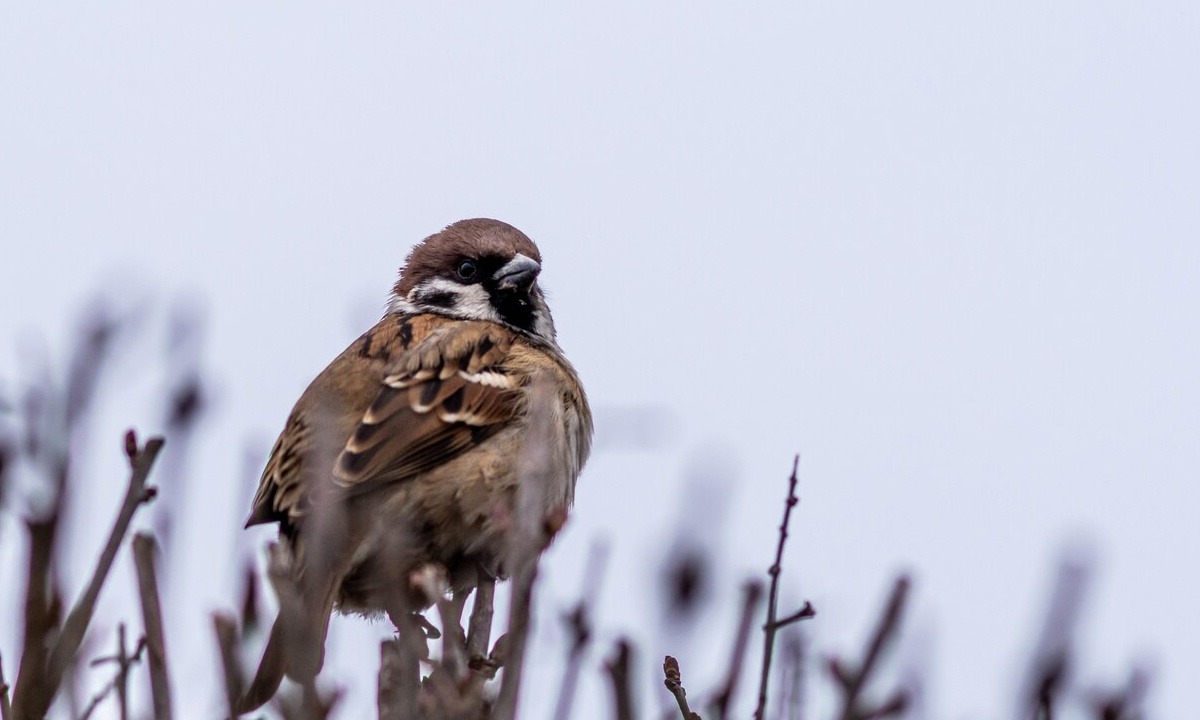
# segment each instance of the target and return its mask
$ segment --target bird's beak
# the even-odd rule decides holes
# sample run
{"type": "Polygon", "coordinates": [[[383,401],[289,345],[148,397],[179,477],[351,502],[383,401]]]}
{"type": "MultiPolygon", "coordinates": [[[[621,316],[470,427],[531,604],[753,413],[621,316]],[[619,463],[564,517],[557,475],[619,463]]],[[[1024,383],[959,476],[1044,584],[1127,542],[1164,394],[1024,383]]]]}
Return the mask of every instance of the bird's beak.
{"type": "Polygon", "coordinates": [[[540,271],[540,264],[527,256],[518,253],[513,259],[496,271],[492,278],[496,283],[497,288],[502,290],[523,289],[528,289],[536,279],[540,271]]]}

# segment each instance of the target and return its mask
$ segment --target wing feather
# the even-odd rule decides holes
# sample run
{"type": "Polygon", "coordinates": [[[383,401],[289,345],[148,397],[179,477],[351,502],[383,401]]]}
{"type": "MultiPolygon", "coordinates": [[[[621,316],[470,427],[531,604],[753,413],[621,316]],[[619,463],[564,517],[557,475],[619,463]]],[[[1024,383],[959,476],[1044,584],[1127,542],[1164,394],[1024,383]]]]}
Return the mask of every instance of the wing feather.
{"type": "Polygon", "coordinates": [[[398,359],[393,371],[385,376],[376,396],[337,461],[333,479],[342,487],[358,489],[407,480],[440,466],[499,431],[517,414],[522,398],[522,378],[502,365],[512,345],[512,332],[500,326],[481,322],[458,322],[445,325],[398,359]]]}
{"type": "Polygon", "coordinates": [[[316,379],[294,409],[266,464],[247,525],[277,521],[286,535],[307,512],[314,485],[329,482],[328,463],[333,457],[332,482],[353,492],[416,477],[460,455],[502,429],[519,413],[529,372],[514,366],[511,354],[516,333],[495,323],[457,321],[433,315],[399,316],[387,317],[352,345],[316,379]]]}

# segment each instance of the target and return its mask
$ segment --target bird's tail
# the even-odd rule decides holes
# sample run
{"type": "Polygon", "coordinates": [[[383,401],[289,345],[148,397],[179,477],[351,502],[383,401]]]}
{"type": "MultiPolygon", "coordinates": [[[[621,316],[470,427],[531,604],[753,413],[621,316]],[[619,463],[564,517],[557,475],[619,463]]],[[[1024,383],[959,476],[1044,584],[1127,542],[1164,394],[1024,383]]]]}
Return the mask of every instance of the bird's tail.
{"type": "Polygon", "coordinates": [[[253,711],[266,703],[275,695],[287,671],[286,655],[284,645],[282,615],[274,622],[260,663],[253,679],[237,704],[236,710],[239,715],[253,711]]]}
{"type": "Polygon", "coordinates": [[[241,698],[236,709],[239,714],[251,712],[268,702],[278,690],[285,676],[305,686],[311,685],[323,666],[325,638],[328,630],[333,603],[333,593],[327,591],[316,615],[302,613],[289,615],[282,609],[274,622],[255,676],[241,698]]]}

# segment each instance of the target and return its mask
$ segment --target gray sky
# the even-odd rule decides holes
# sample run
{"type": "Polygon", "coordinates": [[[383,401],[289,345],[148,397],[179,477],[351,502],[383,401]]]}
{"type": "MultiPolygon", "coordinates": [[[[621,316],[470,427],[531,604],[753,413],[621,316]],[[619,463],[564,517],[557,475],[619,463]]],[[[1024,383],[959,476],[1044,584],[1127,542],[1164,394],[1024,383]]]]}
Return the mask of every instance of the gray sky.
{"type": "MultiPolygon", "coordinates": [[[[673,536],[687,477],[703,467],[724,517],[709,538],[721,551],[729,587],[713,618],[729,627],[738,577],[768,564],[792,452],[803,452],[803,499],[790,555],[791,595],[812,597],[822,614],[811,627],[821,650],[858,650],[893,572],[910,567],[917,582],[910,627],[932,672],[933,711],[950,717],[1005,715],[1063,547],[1090,546],[1098,571],[1083,621],[1084,680],[1114,682],[1139,658],[1155,664],[1154,708],[1166,717],[1189,712],[1200,667],[1199,585],[1200,251],[1200,7],[1192,2],[531,4],[327,5],[304,3],[12,5],[0,8],[0,342],[8,347],[37,332],[59,353],[76,312],[99,286],[131,302],[202,302],[208,320],[204,365],[217,386],[211,426],[200,439],[186,527],[190,579],[173,588],[170,611],[191,628],[183,671],[210,672],[207,612],[231,601],[234,543],[247,500],[241,486],[247,437],[265,451],[304,384],[373,319],[410,244],[460,217],[493,216],[516,224],[540,243],[561,341],[601,412],[601,448],[581,479],[575,516],[547,562],[542,642],[555,641],[555,612],[573,598],[588,545],[601,534],[614,542],[601,616],[605,644],[619,631],[649,632],[655,622],[644,559],[673,536]],[[630,408],[650,408],[672,419],[664,444],[636,449],[613,420],[630,408]]],[[[103,534],[120,485],[119,429],[157,423],[150,401],[162,385],[152,338],[123,362],[94,444],[93,522],[76,538],[82,548],[103,534]]],[[[381,626],[335,625],[330,674],[371,684],[381,626]]],[[[718,672],[727,637],[691,649],[697,687],[718,672]]],[[[665,702],[652,657],[643,656],[644,699],[665,702]]],[[[211,697],[200,690],[183,717],[212,715],[211,697]]],[[[10,673],[16,638],[5,629],[0,645],[10,673]]],[[[14,378],[16,354],[0,352],[0,373],[14,378]]],[[[6,550],[0,572],[7,588],[17,559],[6,550]]],[[[91,558],[82,556],[69,577],[77,586],[91,558]]]]}

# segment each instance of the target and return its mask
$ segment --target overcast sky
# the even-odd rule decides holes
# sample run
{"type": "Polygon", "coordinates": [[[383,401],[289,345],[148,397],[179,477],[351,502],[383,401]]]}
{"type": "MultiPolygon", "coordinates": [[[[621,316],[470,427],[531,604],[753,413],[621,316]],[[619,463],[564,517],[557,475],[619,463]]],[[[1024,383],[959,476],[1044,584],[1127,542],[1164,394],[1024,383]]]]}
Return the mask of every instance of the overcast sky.
{"type": "MultiPolygon", "coordinates": [[[[936,717],[1006,717],[1062,552],[1083,547],[1097,568],[1082,621],[1084,685],[1119,681],[1137,660],[1154,666],[1153,707],[1161,717],[1193,713],[1200,666],[1200,481],[1200,4],[1099,2],[507,3],[372,3],[6,4],[0,11],[0,373],[13,388],[18,344],[40,335],[60,357],[77,313],[99,288],[129,304],[201,306],[206,322],[203,365],[215,393],[185,501],[185,563],[167,610],[182,627],[176,674],[213,674],[207,613],[234,603],[236,543],[262,543],[270,534],[243,534],[246,446],[261,459],[304,385],[379,314],[399,264],[413,243],[460,217],[492,216],[516,224],[539,243],[560,338],[599,413],[598,449],[579,483],[576,512],[545,566],[540,642],[557,643],[556,614],[575,597],[587,548],[599,536],[613,543],[599,620],[604,653],[618,632],[654,635],[653,571],[681,516],[721,511],[695,529],[720,552],[724,590],[711,621],[730,628],[739,580],[769,564],[791,454],[802,452],[802,499],[789,556],[789,598],[811,597],[821,614],[809,627],[820,651],[858,651],[894,572],[910,568],[916,579],[909,654],[928,667],[936,717]],[[656,432],[631,429],[626,420],[650,415],[656,432]]],[[[101,538],[121,491],[120,429],[162,427],[151,400],[162,388],[161,340],[149,329],[119,363],[88,454],[96,473],[73,541],[86,550],[101,538]]],[[[369,695],[383,628],[348,619],[334,625],[329,675],[369,695]]],[[[12,517],[1,527],[0,610],[12,616],[20,572],[12,517]]],[[[702,688],[724,663],[727,630],[679,655],[702,688]]],[[[217,713],[209,684],[191,681],[183,718],[217,713]]],[[[666,703],[649,645],[641,661],[646,705],[666,703]]],[[[119,567],[105,607],[115,610],[133,575],[119,567]]],[[[10,674],[18,640],[8,619],[0,643],[10,674]]],[[[85,551],[67,571],[76,589],[92,559],[85,551]]]]}

